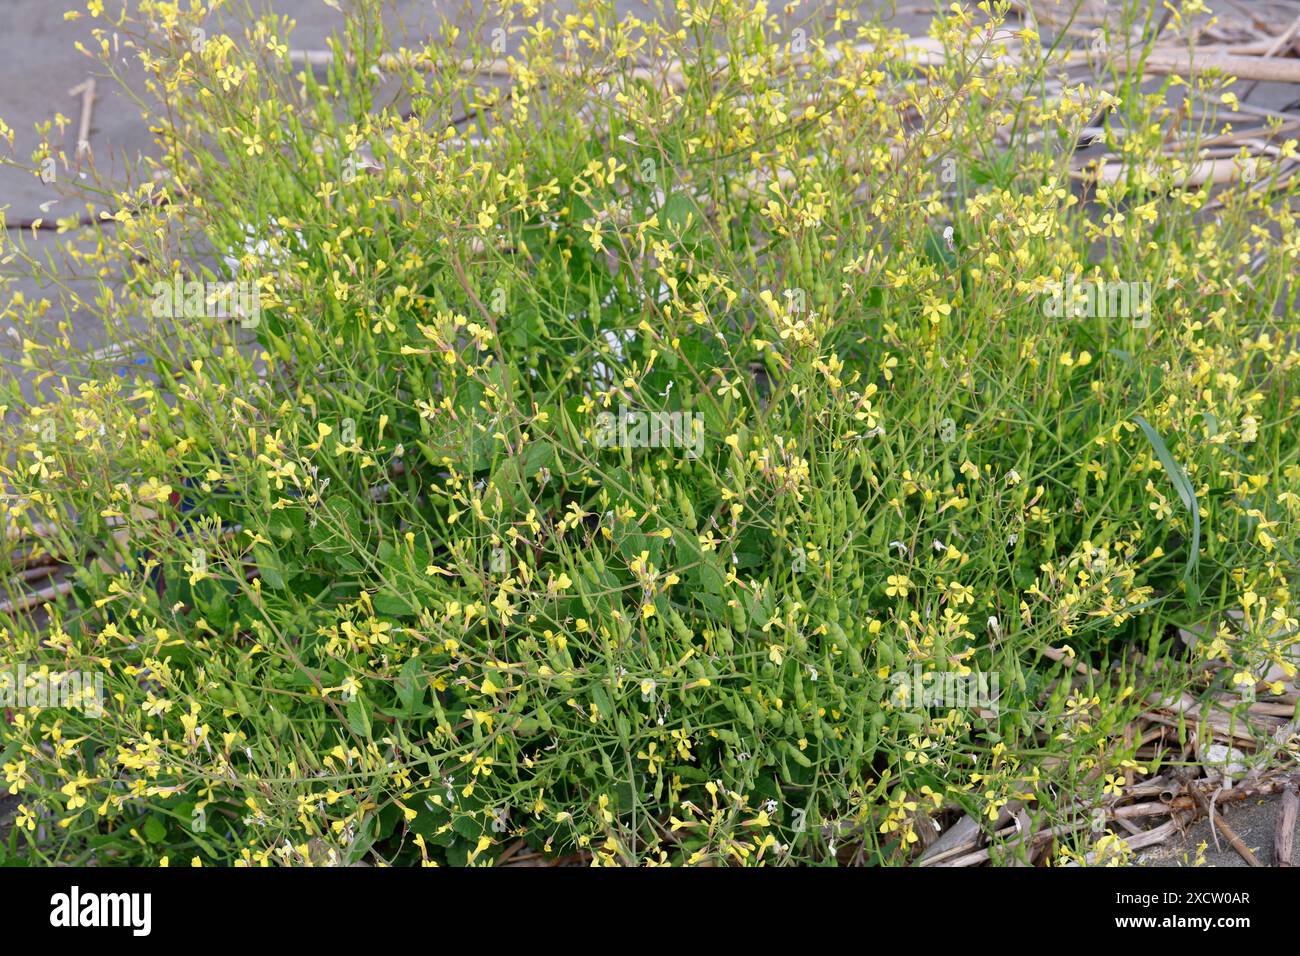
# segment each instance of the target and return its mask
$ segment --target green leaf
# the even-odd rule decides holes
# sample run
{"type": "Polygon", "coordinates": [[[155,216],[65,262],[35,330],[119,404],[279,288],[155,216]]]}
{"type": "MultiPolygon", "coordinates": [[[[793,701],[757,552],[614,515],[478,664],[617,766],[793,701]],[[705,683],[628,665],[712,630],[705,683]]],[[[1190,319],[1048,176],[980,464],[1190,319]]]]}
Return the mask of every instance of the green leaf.
{"type": "Polygon", "coordinates": [[[1198,567],[1201,529],[1198,500],[1194,489],[1185,471],[1173,456],[1164,440],[1149,422],[1143,416],[1137,415],[1133,417],[1142,429],[1155,452],[1171,482],[1175,487],[1184,506],[1190,513],[1192,521],[1192,535],[1190,545],[1190,553],[1181,578],[1185,582],[1198,567]]]}
{"type": "Polygon", "coordinates": [[[371,725],[369,708],[361,695],[357,695],[348,704],[345,710],[345,717],[350,730],[354,733],[366,739],[371,739],[371,725]]]}
{"type": "Polygon", "coordinates": [[[419,656],[412,656],[403,666],[396,681],[396,689],[398,698],[406,714],[414,713],[417,703],[422,699],[425,686],[422,670],[422,664],[419,656]]]}
{"type": "Polygon", "coordinates": [[[409,597],[403,595],[392,589],[387,588],[375,594],[372,600],[376,613],[392,617],[412,617],[416,616],[418,609],[409,597]]]}
{"type": "Polygon", "coordinates": [[[254,560],[262,578],[270,588],[279,590],[285,588],[285,579],[282,565],[276,552],[268,546],[259,543],[254,546],[253,553],[254,560]]]}

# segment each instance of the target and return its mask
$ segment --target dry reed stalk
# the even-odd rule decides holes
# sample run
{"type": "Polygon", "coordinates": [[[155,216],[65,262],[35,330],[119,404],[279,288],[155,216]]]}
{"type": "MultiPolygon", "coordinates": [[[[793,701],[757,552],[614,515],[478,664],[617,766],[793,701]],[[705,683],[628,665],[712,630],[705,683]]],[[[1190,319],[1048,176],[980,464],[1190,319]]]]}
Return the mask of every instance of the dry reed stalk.
{"type": "Polygon", "coordinates": [[[1142,66],[1144,73],[1157,75],[1176,74],[1188,79],[1214,71],[1218,71],[1245,80],[1285,83],[1300,83],[1300,60],[1272,58],[1263,55],[1255,56],[1210,53],[1204,54],[1194,49],[1190,58],[1185,49],[1156,49],[1152,50],[1142,66]]]}
{"type": "MultiPolygon", "coordinates": [[[[968,852],[977,846],[982,833],[981,820],[968,814],[941,835],[917,863],[922,866],[946,865],[944,861],[968,852]]],[[[1023,808],[1020,801],[1011,801],[1000,809],[998,818],[993,824],[994,832],[1005,825],[1023,808]]]]}
{"type": "MultiPolygon", "coordinates": [[[[1037,848],[1054,838],[1074,831],[1088,825],[1088,819],[1080,819],[1069,823],[1056,826],[1038,831],[1028,838],[1029,845],[1037,848]]],[[[943,862],[928,864],[948,868],[968,867],[987,861],[991,858],[991,849],[985,848],[943,862]]],[[[1015,835],[1016,827],[1009,827],[995,834],[995,836],[1004,838],[1015,835]]]]}
{"type": "MultiPolygon", "coordinates": [[[[485,62],[479,62],[472,59],[460,60],[459,68],[462,72],[506,77],[510,75],[510,64],[505,58],[496,58],[485,62]]],[[[329,50],[290,50],[289,55],[290,63],[295,66],[326,67],[332,64],[334,59],[333,52],[329,50]]],[[[406,60],[395,54],[382,55],[378,64],[381,69],[390,70],[411,66],[426,71],[432,71],[439,68],[440,64],[426,58],[415,58],[406,60]]],[[[350,66],[355,63],[354,58],[347,56],[346,61],[350,66]]]]}
{"type": "Polygon", "coordinates": [[[938,839],[924,852],[918,862],[920,866],[936,865],[939,861],[962,854],[977,845],[980,828],[980,822],[970,814],[966,814],[940,835],[938,839]]]}
{"type": "Polygon", "coordinates": [[[51,537],[57,534],[59,529],[55,526],[38,522],[33,524],[30,528],[23,528],[11,521],[6,527],[0,541],[8,542],[13,541],[20,542],[29,537],[51,537]]]}
{"type": "Polygon", "coordinates": [[[1294,704],[1267,702],[1257,702],[1250,705],[1247,709],[1249,713],[1288,718],[1294,715],[1295,709],[1294,704]]]}
{"type": "Polygon", "coordinates": [[[59,563],[56,557],[42,548],[38,547],[30,551],[19,551],[11,552],[9,556],[10,563],[16,568],[27,568],[59,563]]]}
{"type": "Polygon", "coordinates": [[[36,606],[48,603],[71,592],[74,585],[72,581],[64,581],[21,596],[11,601],[0,602],[0,613],[6,613],[11,614],[29,609],[36,606]]]}
{"type": "Polygon", "coordinates": [[[46,564],[32,567],[18,572],[13,578],[24,583],[48,577],[54,574],[59,570],[59,566],[55,564],[46,564]]]}
{"type": "MultiPolygon", "coordinates": [[[[1187,694],[1181,694],[1176,698],[1167,698],[1156,692],[1147,696],[1147,702],[1157,708],[1170,710],[1187,718],[1204,719],[1214,734],[1226,738],[1229,742],[1240,741],[1254,745],[1260,735],[1271,737],[1285,723],[1277,718],[1264,714],[1233,715],[1219,708],[1211,708],[1208,713],[1203,713],[1203,707],[1187,694]]],[[[1061,663],[1073,660],[1073,669],[1082,676],[1099,680],[1103,677],[1100,672],[1057,648],[1048,646],[1043,651],[1044,656],[1061,663]]],[[[1178,722],[1153,711],[1145,711],[1139,718],[1162,726],[1177,727],[1178,722]]]]}
{"type": "Polygon", "coordinates": [[[1109,817],[1118,821],[1157,816],[1169,815],[1183,808],[1171,803],[1166,803],[1159,801],[1149,801],[1115,808],[1108,812],[1109,817]]]}
{"type": "Polygon", "coordinates": [[[81,96],[81,112],[79,121],[77,142],[75,155],[78,171],[85,155],[90,152],[89,138],[96,95],[96,82],[93,76],[68,91],[68,96],[81,96]]]}
{"type": "Polygon", "coordinates": [[[1291,784],[1284,789],[1279,807],[1274,847],[1274,864],[1279,867],[1294,867],[1294,848],[1297,814],[1300,809],[1300,796],[1295,785],[1291,784]]]}
{"type": "MultiPolygon", "coordinates": [[[[1231,744],[1244,743],[1254,746],[1261,737],[1271,737],[1286,723],[1276,717],[1260,714],[1233,715],[1217,708],[1205,714],[1200,705],[1194,704],[1182,711],[1184,722],[1204,720],[1213,736],[1231,744]]],[[[1147,711],[1142,718],[1171,727],[1178,727],[1178,721],[1147,711]]]]}
{"type": "Polygon", "coordinates": [[[1168,789],[1169,782],[1162,774],[1137,783],[1124,790],[1123,798],[1134,798],[1150,796],[1158,796],[1168,789]]]}
{"type": "Polygon", "coordinates": [[[1251,849],[1247,847],[1230,825],[1216,816],[1213,802],[1207,799],[1196,786],[1192,786],[1189,790],[1201,810],[1209,817],[1212,833],[1221,832],[1236,852],[1252,867],[1258,867],[1262,865],[1251,849]]]}
{"type": "MultiPolygon", "coordinates": [[[[1300,29],[1300,17],[1297,17],[1286,29],[1273,40],[1261,55],[1266,58],[1276,56],[1290,46],[1292,40],[1300,29]]],[[[1258,85],[1259,80],[1254,80],[1239,95],[1240,100],[1250,96],[1258,85]]]]}
{"type": "Polygon", "coordinates": [[[1259,127],[1215,135],[1201,141],[1201,147],[1215,147],[1219,146],[1245,143],[1265,137],[1281,136],[1300,128],[1300,119],[1291,119],[1281,123],[1275,128],[1259,127]]]}
{"type": "MultiPolygon", "coordinates": [[[[1191,164],[1186,172],[1172,183],[1174,188],[1196,188],[1209,183],[1220,185],[1241,181],[1255,181],[1259,172],[1259,161],[1255,156],[1241,160],[1230,158],[1204,159],[1191,164]]],[[[1128,174],[1129,164],[1101,159],[1098,163],[1071,170],[1071,179],[1081,182],[1112,185],[1120,181],[1128,174]]],[[[1159,170],[1148,166],[1146,172],[1153,178],[1158,178],[1159,170]]]]}

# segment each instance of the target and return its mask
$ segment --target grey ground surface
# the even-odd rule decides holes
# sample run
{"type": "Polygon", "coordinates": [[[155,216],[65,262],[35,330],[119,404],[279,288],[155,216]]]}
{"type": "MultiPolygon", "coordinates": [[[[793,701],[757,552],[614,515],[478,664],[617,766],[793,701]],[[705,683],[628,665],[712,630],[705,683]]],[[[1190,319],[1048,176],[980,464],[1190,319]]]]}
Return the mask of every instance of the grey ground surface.
{"type": "MultiPolygon", "coordinates": [[[[60,113],[70,121],[60,144],[69,158],[75,156],[80,99],[67,93],[91,75],[97,76],[97,94],[89,140],[95,168],[109,181],[119,180],[131,162],[154,151],[154,142],[139,108],[99,63],[75,49],[78,41],[90,47],[93,20],[64,21],[63,11],[85,6],[68,0],[0,0],[0,47],[6,52],[0,60],[0,115],[15,132],[14,159],[30,166],[30,156],[38,141],[33,125],[51,120],[60,113]]],[[[0,165],[0,205],[10,223],[42,217],[48,221],[85,211],[85,198],[78,198],[70,187],[78,181],[75,171],[64,171],[61,162],[56,172],[60,182],[47,185],[30,171],[0,165]]],[[[292,36],[294,48],[321,49],[326,38],[343,22],[343,16],[320,0],[275,0],[267,6],[298,21],[292,36]]],[[[421,23],[434,23],[435,3],[402,0],[394,4],[389,19],[394,27],[404,20],[415,35],[422,35],[421,23]]],[[[73,347],[85,351],[103,345],[107,335],[88,315],[71,315],[73,347]]],[[[41,231],[34,240],[29,230],[24,234],[40,257],[55,255],[63,238],[50,231],[41,231]]],[[[0,334],[0,375],[18,374],[12,363],[17,344],[7,335],[0,334]]],[[[143,90],[142,72],[134,61],[123,57],[117,64],[126,83],[136,90],[143,90]]],[[[27,279],[16,288],[29,298],[50,293],[27,279]]],[[[51,314],[52,323],[64,317],[51,314]]],[[[79,183],[89,185],[88,176],[79,183]]]]}
{"type": "MultiPolygon", "coordinates": [[[[1217,841],[1207,818],[1202,818],[1190,827],[1182,837],[1138,854],[1138,861],[1144,866],[1193,866],[1201,842],[1206,844],[1204,865],[1216,867],[1245,867],[1250,866],[1231,846],[1228,840],[1220,833],[1217,841]]],[[[1274,866],[1274,845],[1280,802],[1278,796],[1249,799],[1221,809],[1221,816],[1264,866],[1274,866]]],[[[1297,845],[1300,845],[1300,821],[1296,823],[1297,845]]]]}

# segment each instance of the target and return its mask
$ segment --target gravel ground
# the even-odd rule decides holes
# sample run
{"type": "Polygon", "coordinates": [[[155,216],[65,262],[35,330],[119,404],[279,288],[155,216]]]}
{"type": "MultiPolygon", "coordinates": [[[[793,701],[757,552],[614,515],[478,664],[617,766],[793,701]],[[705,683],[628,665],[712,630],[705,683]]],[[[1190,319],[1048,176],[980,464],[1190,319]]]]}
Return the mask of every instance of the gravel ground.
{"type": "MultiPolygon", "coordinates": [[[[1250,866],[1231,846],[1220,832],[1217,843],[1208,819],[1203,818],[1191,826],[1181,838],[1150,849],[1139,854],[1136,860],[1143,866],[1189,866],[1195,861],[1200,843],[1206,844],[1204,865],[1214,867],[1245,867],[1250,866]]],[[[1274,844],[1281,797],[1267,796],[1224,807],[1215,814],[1227,823],[1264,866],[1274,866],[1274,844]]],[[[1300,846],[1300,819],[1296,826],[1297,846],[1300,846]]]]}
{"type": "Polygon", "coordinates": [[[0,797],[0,845],[7,843],[13,820],[16,814],[19,801],[18,797],[5,795],[0,797]]]}

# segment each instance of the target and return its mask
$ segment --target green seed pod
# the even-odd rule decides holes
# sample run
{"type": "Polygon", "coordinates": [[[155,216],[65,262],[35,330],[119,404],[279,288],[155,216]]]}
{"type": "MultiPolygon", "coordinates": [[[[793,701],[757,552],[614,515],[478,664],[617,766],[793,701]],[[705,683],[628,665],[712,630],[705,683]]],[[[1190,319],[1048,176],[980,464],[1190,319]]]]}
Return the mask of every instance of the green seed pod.
{"type": "Polygon", "coordinates": [[[550,716],[545,707],[539,707],[535,712],[535,716],[540,727],[543,731],[550,732],[554,730],[554,725],[550,716]]]}
{"type": "Polygon", "coordinates": [[[801,671],[797,668],[793,674],[791,683],[793,697],[798,708],[802,710],[808,708],[808,701],[804,685],[801,671]]]}
{"type": "Polygon", "coordinates": [[[693,635],[692,631],[686,624],[676,609],[670,608],[668,612],[668,618],[674,635],[679,641],[688,642],[692,639],[693,635]]]}
{"type": "Polygon", "coordinates": [[[875,752],[879,741],[880,732],[883,720],[877,721],[876,717],[884,718],[883,712],[878,711],[872,718],[866,738],[863,745],[863,755],[866,759],[870,759],[875,752]]]}
{"type": "Polygon", "coordinates": [[[748,624],[746,615],[741,601],[737,599],[732,602],[731,611],[732,623],[737,632],[742,634],[748,630],[748,624]]]}
{"type": "MultiPolygon", "coordinates": [[[[834,625],[838,626],[837,623],[840,619],[840,610],[838,604],[833,599],[827,603],[825,614],[827,620],[828,630],[834,625]]],[[[841,629],[838,634],[843,635],[843,631],[841,629]]]]}
{"type": "Polygon", "coordinates": [[[513,727],[513,731],[516,735],[526,737],[531,737],[536,735],[540,728],[540,722],[534,717],[520,717],[515,720],[513,727]]]}
{"type": "Polygon", "coordinates": [[[912,712],[904,712],[898,715],[899,729],[907,733],[919,733],[923,729],[924,721],[922,715],[912,712]]]}
{"type": "Polygon", "coordinates": [[[740,701],[734,698],[723,698],[730,703],[730,708],[746,727],[748,731],[752,732],[755,728],[755,718],[750,708],[744,701],[740,701]]]}
{"type": "Polygon", "coordinates": [[[796,782],[790,770],[790,764],[788,759],[786,759],[786,754],[783,753],[779,769],[780,775],[783,782],[789,786],[796,786],[796,782]]]}
{"type": "Polygon", "coordinates": [[[682,515],[683,521],[687,528],[694,530],[698,527],[697,518],[693,506],[688,495],[679,487],[677,490],[677,501],[679,509],[682,515]]]}
{"type": "Polygon", "coordinates": [[[880,665],[892,668],[896,665],[896,656],[891,642],[885,639],[880,639],[875,643],[876,658],[880,665]]]}
{"type": "Polygon", "coordinates": [[[813,765],[811,760],[795,743],[786,741],[786,751],[791,758],[802,767],[811,768],[813,765]]]}

